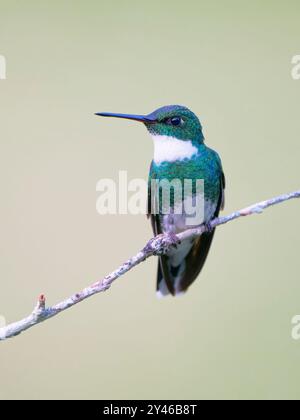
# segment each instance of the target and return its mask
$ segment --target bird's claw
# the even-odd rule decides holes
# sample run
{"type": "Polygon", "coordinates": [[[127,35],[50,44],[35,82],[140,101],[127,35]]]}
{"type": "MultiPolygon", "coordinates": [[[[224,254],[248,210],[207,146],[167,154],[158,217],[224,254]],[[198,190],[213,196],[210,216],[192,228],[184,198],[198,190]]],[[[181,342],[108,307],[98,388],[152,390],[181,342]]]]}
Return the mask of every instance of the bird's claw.
{"type": "Polygon", "coordinates": [[[165,233],[166,239],[166,244],[170,249],[170,247],[174,247],[176,249],[181,242],[178,238],[176,234],[174,233],[167,233],[166,235],[165,233]]]}
{"type": "Polygon", "coordinates": [[[178,238],[176,234],[172,233],[166,233],[164,234],[158,235],[158,236],[154,238],[147,244],[146,249],[147,251],[150,246],[150,248],[156,256],[157,255],[163,255],[167,253],[172,247],[177,248],[181,241],[178,238]]]}
{"type": "Polygon", "coordinates": [[[214,228],[211,224],[211,222],[209,221],[204,223],[205,228],[205,232],[209,233],[213,233],[212,232],[214,228]]]}

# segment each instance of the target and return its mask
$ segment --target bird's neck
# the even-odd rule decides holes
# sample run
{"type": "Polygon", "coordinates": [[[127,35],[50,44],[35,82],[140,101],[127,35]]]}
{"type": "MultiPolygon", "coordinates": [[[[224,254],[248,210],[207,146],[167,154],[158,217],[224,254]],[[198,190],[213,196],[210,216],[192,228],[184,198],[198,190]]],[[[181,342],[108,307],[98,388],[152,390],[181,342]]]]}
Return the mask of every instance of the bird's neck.
{"type": "Polygon", "coordinates": [[[162,135],[152,135],[154,143],[154,156],[153,160],[156,165],[160,165],[161,163],[168,162],[180,161],[186,159],[190,159],[199,153],[199,148],[202,144],[196,144],[189,140],[181,140],[174,137],[162,135]]]}

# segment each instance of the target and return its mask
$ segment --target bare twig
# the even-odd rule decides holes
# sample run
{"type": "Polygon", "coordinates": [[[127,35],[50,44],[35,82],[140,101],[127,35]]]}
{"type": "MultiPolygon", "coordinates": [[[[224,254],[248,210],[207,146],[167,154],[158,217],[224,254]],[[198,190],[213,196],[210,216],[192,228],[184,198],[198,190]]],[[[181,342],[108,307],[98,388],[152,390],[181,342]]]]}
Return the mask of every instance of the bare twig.
{"type": "MultiPolygon", "coordinates": [[[[151,256],[162,254],[171,248],[174,244],[174,238],[171,238],[167,235],[159,235],[150,240],[143,249],[101,280],[95,283],[70,297],[51,307],[46,307],[45,295],[40,295],[38,302],[32,313],[27,317],[21,320],[6,326],[0,329],[0,341],[17,335],[33,326],[57,315],[61,312],[98,293],[108,290],[115,280],[136,266],[151,256]]],[[[190,238],[197,237],[209,229],[224,224],[240,217],[258,213],[271,206],[296,198],[300,198],[300,190],[288,194],[284,194],[255,204],[248,207],[232,213],[230,215],[216,218],[210,222],[210,226],[202,225],[196,228],[186,230],[176,236],[178,242],[190,238]]]]}

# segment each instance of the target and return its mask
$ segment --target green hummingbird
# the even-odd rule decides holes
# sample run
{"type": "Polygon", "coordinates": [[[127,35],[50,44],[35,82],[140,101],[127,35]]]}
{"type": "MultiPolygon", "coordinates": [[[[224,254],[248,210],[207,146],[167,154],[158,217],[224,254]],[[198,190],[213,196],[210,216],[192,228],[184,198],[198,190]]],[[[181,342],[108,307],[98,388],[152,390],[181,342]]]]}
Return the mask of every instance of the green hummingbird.
{"type": "Polygon", "coordinates": [[[165,254],[159,257],[157,276],[157,292],[160,297],[170,294],[174,296],[184,293],[197,277],[204,266],[212,241],[215,229],[210,229],[195,239],[189,239],[175,245],[174,235],[196,225],[204,223],[209,227],[210,220],[218,216],[220,209],[224,209],[224,198],[225,180],[220,157],[216,152],[205,145],[201,123],[196,115],[185,106],[177,105],[171,105],[162,107],[147,115],[142,115],[111,113],[97,113],[98,116],[124,118],[144,123],[154,141],[154,155],[150,169],[148,185],[148,203],[147,214],[151,221],[154,234],[167,234],[174,239],[174,247],[165,254]],[[173,180],[180,181],[179,194],[173,189],[169,197],[169,206],[162,210],[162,189],[151,187],[165,179],[171,184],[173,180]],[[188,217],[187,211],[182,210],[187,202],[193,207],[200,196],[202,205],[202,218],[194,225],[187,223],[188,217]],[[196,183],[200,180],[204,180],[204,189],[199,192],[196,187],[196,183]],[[186,180],[191,180],[192,184],[186,189],[186,180]],[[182,211],[177,211],[179,207],[182,211]]]}

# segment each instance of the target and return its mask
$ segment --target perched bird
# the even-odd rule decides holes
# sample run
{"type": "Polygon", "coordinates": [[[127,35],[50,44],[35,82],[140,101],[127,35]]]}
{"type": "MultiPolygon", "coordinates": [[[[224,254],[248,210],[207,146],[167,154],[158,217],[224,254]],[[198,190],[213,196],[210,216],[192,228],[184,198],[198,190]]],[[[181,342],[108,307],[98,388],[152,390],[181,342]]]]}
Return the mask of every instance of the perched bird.
{"type": "MultiPolygon", "coordinates": [[[[220,158],[216,152],[205,145],[201,123],[195,114],[186,107],[179,105],[171,105],[162,107],[147,115],[140,115],[109,113],[97,113],[98,116],[124,118],[144,123],[154,141],[154,157],[150,167],[148,195],[148,215],[151,219],[154,234],[167,233],[171,237],[191,227],[187,222],[187,214],[184,210],[180,212],[175,212],[178,205],[182,205],[187,196],[194,204],[196,196],[195,184],[196,180],[204,180],[204,188],[202,192],[203,216],[201,223],[209,224],[212,219],[218,216],[219,212],[224,206],[224,197],[225,179],[220,158]],[[167,180],[171,183],[174,179],[182,181],[182,194],[171,194],[169,211],[163,212],[161,206],[162,194],[158,188],[153,194],[152,181],[158,182],[162,180],[167,180]],[[185,196],[184,183],[188,179],[194,183],[192,188],[185,196]],[[153,212],[154,207],[159,210],[153,212]]],[[[157,292],[161,297],[169,294],[178,295],[186,291],[199,274],[204,264],[210,248],[214,234],[214,229],[210,229],[195,239],[189,239],[178,244],[164,255],[159,256],[157,279],[157,292]]]]}

